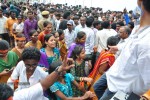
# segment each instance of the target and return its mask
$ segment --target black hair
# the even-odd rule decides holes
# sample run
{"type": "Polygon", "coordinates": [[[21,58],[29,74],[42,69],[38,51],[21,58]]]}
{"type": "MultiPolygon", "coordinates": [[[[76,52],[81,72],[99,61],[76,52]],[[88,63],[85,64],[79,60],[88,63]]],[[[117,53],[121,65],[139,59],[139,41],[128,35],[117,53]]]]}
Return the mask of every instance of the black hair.
{"type": "Polygon", "coordinates": [[[111,26],[112,29],[116,30],[116,23],[112,23],[111,26]]]}
{"type": "Polygon", "coordinates": [[[146,11],[148,11],[150,14],[150,0],[143,0],[143,5],[146,11]]]}
{"type": "Polygon", "coordinates": [[[32,30],[29,32],[30,38],[34,33],[38,32],[37,31],[33,29],[34,30],[32,30]]]}
{"type": "Polygon", "coordinates": [[[110,27],[110,22],[109,21],[105,21],[103,22],[102,23],[102,27],[106,29],[110,27]]]}
{"type": "Polygon", "coordinates": [[[54,13],[55,11],[56,10],[51,8],[49,11],[50,13],[54,13]]]}
{"type": "Polygon", "coordinates": [[[9,48],[9,43],[5,40],[0,40],[0,50],[8,50],[9,48]]]}
{"type": "Polygon", "coordinates": [[[56,14],[57,17],[61,17],[61,14],[57,13],[59,14],[56,14]]]}
{"type": "Polygon", "coordinates": [[[20,15],[16,18],[20,18],[23,19],[23,17],[24,16],[20,15]]]}
{"type": "Polygon", "coordinates": [[[67,17],[70,16],[71,13],[69,11],[65,11],[67,12],[64,12],[63,17],[65,19],[69,18],[67,17]]]}
{"type": "Polygon", "coordinates": [[[23,61],[31,59],[33,59],[37,61],[39,61],[41,56],[41,53],[40,52],[37,48],[31,47],[27,48],[26,47],[22,53],[22,57],[21,57],[23,61]]]}
{"type": "MultiPolygon", "coordinates": [[[[47,34],[46,36],[45,34],[44,41],[49,42],[47,41],[51,38],[50,37],[55,36],[52,34],[47,34]]],[[[47,47],[46,46],[46,44],[44,42],[43,48],[47,47]]]]}
{"type": "Polygon", "coordinates": [[[134,22],[129,22],[128,25],[129,23],[131,27],[129,28],[133,29],[134,27],[134,22]]]}
{"type": "Polygon", "coordinates": [[[77,55],[78,57],[84,48],[83,46],[78,45],[77,44],[71,54],[70,58],[74,58],[72,59],[75,60],[77,59],[77,55]]]}
{"type": "Polygon", "coordinates": [[[55,33],[57,33],[57,31],[52,31],[51,34],[53,34],[55,37],[55,33]]]}
{"type": "MultiPolygon", "coordinates": [[[[26,36],[23,34],[18,34],[17,33],[16,38],[21,38],[26,36]]],[[[16,40],[17,42],[19,41],[17,40],[16,40]]]]}
{"type": "Polygon", "coordinates": [[[51,24],[52,26],[52,23],[48,21],[44,21],[43,23],[43,27],[47,27],[47,25],[51,24]]]}
{"type": "Polygon", "coordinates": [[[91,27],[93,23],[94,20],[91,18],[87,18],[86,23],[87,27],[91,27]]]}
{"type": "Polygon", "coordinates": [[[117,25],[117,24],[121,26],[125,26],[123,21],[120,21],[115,24],[117,25]]]}
{"type": "Polygon", "coordinates": [[[57,31],[60,37],[63,33],[64,33],[62,29],[58,29],[57,31]]]}
{"type": "Polygon", "coordinates": [[[9,99],[9,97],[13,96],[13,93],[14,95],[12,88],[11,90],[11,86],[10,88],[7,84],[1,83],[0,84],[0,100],[5,100],[9,99]]]}
{"type": "Polygon", "coordinates": [[[78,16],[74,16],[73,19],[74,20],[79,20],[79,17],[78,16]]]}
{"type": "Polygon", "coordinates": [[[62,61],[61,60],[57,60],[59,61],[56,61],[50,64],[50,66],[48,72],[50,75],[57,67],[62,65],[62,61]]]}
{"type": "Polygon", "coordinates": [[[102,23],[99,21],[94,21],[93,24],[94,28],[98,25],[102,23]]]}
{"type": "Polygon", "coordinates": [[[80,39],[84,37],[86,35],[85,32],[81,31],[77,33],[77,36],[75,41],[77,42],[75,43],[78,43],[80,39]]]}
{"type": "Polygon", "coordinates": [[[118,43],[118,38],[116,36],[112,36],[107,39],[107,47],[110,48],[108,46],[116,46],[118,43]]]}
{"type": "Polygon", "coordinates": [[[26,13],[28,14],[30,13],[33,14],[33,10],[32,12],[31,10],[26,13]]]}

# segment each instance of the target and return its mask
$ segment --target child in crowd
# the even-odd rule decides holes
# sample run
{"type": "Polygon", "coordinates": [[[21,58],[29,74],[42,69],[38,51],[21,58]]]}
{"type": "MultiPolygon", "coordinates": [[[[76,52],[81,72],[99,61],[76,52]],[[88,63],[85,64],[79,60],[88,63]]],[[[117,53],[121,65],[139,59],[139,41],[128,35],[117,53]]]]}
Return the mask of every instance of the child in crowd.
{"type": "Polygon", "coordinates": [[[82,45],[80,46],[85,47],[86,35],[84,32],[81,31],[77,33],[77,37],[76,38],[75,43],[72,43],[68,50],[68,57],[70,57],[72,52],[76,45],[82,45]]]}
{"type": "Polygon", "coordinates": [[[54,31],[50,33],[53,34],[55,38],[56,43],[56,47],[59,48],[58,46],[59,36],[58,32],[57,31],[54,31]]]}
{"type": "MultiPolygon", "coordinates": [[[[73,97],[73,93],[71,83],[78,89],[82,91],[84,93],[85,93],[85,89],[78,84],[75,79],[73,75],[69,73],[65,73],[67,72],[65,71],[61,73],[57,80],[58,81],[54,83],[50,88],[51,92],[50,93],[50,97],[53,97],[53,100],[75,100],[73,99],[78,100],[82,100],[82,98],[83,97],[86,99],[88,99],[85,94],[84,96],[81,97],[73,97]],[[51,94],[53,93],[56,95],[51,94]]],[[[49,73],[51,73],[58,67],[56,66],[61,66],[62,62],[60,61],[56,61],[58,62],[53,62],[50,67],[49,69],[49,73]]]]}
{"type": "MultiPolygon", "coordinates": [[[[75,62],[75,67],[73,67],[70,71],[70,73],[74,76],[76,81],[81,83],[79,84],[81,85],[85,88],[87,89],[87,82],[90,83],[92,82],[92,78],[88,78],[87,75],[88,77],[88,72],[92,66],[91,67],[91,62],[86,61],[84,60],[85,58],[85,50],[83,46],[77,45],[72,52],[71,57],[75,62]]],[[[73,96],[79,96],[83,95],[83,92],[76,89],[77,88],[73,86],[73,94],[74,92],[73,96]]]]}

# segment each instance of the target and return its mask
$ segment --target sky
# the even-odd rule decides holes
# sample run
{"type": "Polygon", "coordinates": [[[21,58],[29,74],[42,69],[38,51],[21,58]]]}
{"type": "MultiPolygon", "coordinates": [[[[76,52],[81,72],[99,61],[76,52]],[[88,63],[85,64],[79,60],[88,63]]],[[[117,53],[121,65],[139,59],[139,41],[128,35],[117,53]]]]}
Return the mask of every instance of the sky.
{"type": "Polygon", "coordinates": [[[121,11],[125,8],[127,8],[127,10],[134,10],[137,6],[137,0],[45,0],[46,2],[50,2],[56,4],[58,3],[63,4],[68,3],[68,5],[80,5],[89,7],[93,6],[91,7],[99,7],[103,8],[104,11],[111,10],[117,11],[121,11]]]}

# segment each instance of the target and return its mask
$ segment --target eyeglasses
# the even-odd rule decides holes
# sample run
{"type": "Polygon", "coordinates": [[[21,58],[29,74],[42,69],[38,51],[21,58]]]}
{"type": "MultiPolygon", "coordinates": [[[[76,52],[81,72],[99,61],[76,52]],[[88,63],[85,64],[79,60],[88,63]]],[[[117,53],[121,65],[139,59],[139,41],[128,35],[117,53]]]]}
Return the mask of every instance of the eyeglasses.
{"type": "Polygon", "coordinates": [[[38,64],[25,64],[26,68],[32,68],[30,67],[35,68],[36,68],[38,64]]]}

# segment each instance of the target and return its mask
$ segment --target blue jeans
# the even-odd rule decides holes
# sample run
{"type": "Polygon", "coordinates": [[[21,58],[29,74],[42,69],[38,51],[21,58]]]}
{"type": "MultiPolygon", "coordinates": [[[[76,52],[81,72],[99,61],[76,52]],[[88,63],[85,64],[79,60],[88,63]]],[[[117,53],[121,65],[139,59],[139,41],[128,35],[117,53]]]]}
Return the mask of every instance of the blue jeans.
{"type": "MultiPolygon", "coordinates": [[[[101,77],[93,86],[95,93],[99,100],[106,100],[104,99],[109,97],[114,94],[116,94],[108,90],[110,89],[107,89],[107,83],[106,74],[104,73],[101,77]]],[[[107,100],[109,99],[106,99],[107,100]]]]}

